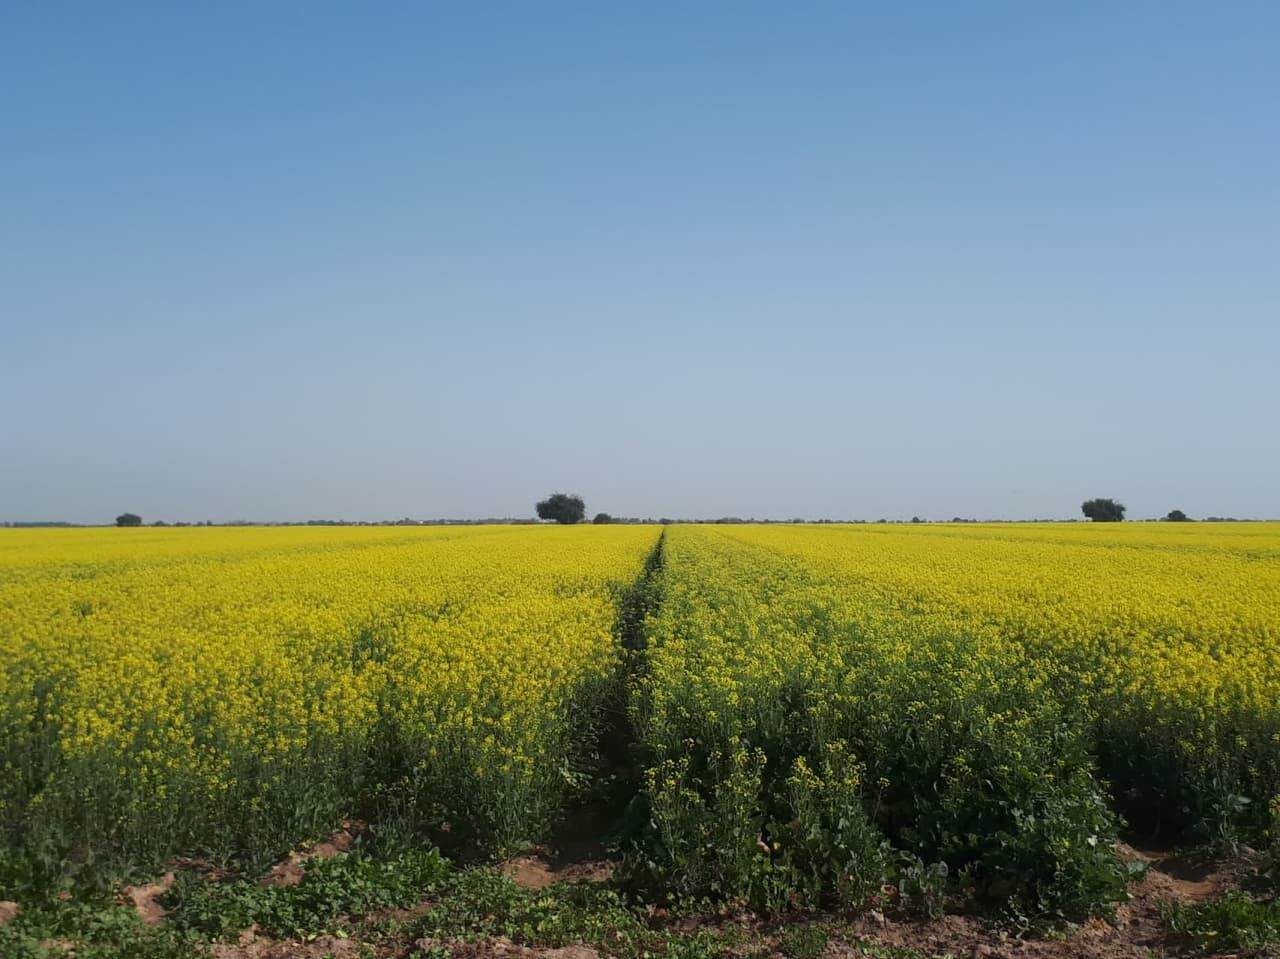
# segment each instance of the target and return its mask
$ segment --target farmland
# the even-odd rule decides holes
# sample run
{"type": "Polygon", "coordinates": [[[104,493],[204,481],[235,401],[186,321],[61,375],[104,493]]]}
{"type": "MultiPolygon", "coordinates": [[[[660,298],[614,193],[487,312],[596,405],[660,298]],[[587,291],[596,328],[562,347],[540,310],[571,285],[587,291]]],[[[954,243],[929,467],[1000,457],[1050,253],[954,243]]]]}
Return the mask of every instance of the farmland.
{"type": "Polygon", "coordinates": [[[449,834],[459,843],[497,850],[540,836],[564,799],[567,770],[576,759],[617,669],[612,631],[617,590],[637,577],[659,534],[653,527],[607,530],[313,530],[143,531],[128,540],[106,531],[7,536],[0,568],[0,662],[4,662],[0,804],[5,814],[4,875],[9,883],[45,883],[107,858],[126,866],[191,851],[255,863],[332,828],[364,802],[403,832],[449,834]]]}
{"type": "Polygon", "coordinates": [[[651,670],[637,704],[638,728],[649,755],[659,874],[678,875],[682,893],[730,893],[763,903],[803,891],[859,900],[878,887],[886,870],[884,838],[919,867],[946,862],[988,906],[1068,916],[1095,911],[1123,892],[1113,841],[1121,822],[1186,841],[1266,834],[1280,780],[1280,566],[1275,531],[1264,527],[874,527],[757,527],[678,529],[668,537],[664,604],[652,623],[651,670]],[[765,871],[754,839],[765,833],[778,837],[765,871]]]}
{"type": "Polygon", "coordinates": [[[633,794],[617,844],[617,888],[647,904],[739,903],[758,911],[970,908],[1009,920],[1057,922],[1108,913],[1130,879],[1118,848],[1121,834],[1187,844],[1273,842],[1280,775],[1280,529],[1269,524],[959,525],[381,528],[4,531],[0,545],[0,897],[33,901],[51,890],[145,874],[185,856],[252,878],[289,851],[358,819],[386,849],[440,848],[457,861],[493,862],[549,838],[610,774],[633,794]]]}

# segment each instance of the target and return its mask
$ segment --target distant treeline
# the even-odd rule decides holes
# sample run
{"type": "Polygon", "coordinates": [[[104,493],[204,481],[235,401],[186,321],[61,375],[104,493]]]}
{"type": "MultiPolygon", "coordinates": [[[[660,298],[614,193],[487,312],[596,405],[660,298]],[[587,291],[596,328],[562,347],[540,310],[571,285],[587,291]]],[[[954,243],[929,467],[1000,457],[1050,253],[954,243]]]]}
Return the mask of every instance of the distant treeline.
{"type": "MultiPolygon", "coordinates": [[[[967,523],[1078,523],[1084,520],[1055,518],[1026,520],[984,519],[954,517],[948,520],[927,520],[917,516],[907,520],[882,518],[874,521],[859,519],[812,519],[796,518],[781,520],[730,517],[708,518],[668,518],[611,517],[606,521],[611,524],[647,524],[652,525],[701,524],[740,524],[744,525],[797,524],[873,525],[878,524],[967,523]]],[[[243,527],[252,526],[275,527],[318,526],[466,526],[489,525],[539,525],[543,520],[524,518],[445,519],[412,519],[408,517],[396,520],[366,521],[350,521],[343,519],[316,519],[295,522],[235,520],[216,523],[212,521],[189,522],[179,521],[170,523],[160,520],[146,525],[157,527],[243,527]]],[[[0,528],[89,528],[113,524],[74,523],[63,521],[0,521],[0,528]]],[[[1243,518],[1209,516],[1202,521],[1214,523],[1266,521],[1243,518]]],[[[1162,521],[1153,517],[1149,522],[1162,521]]]]}

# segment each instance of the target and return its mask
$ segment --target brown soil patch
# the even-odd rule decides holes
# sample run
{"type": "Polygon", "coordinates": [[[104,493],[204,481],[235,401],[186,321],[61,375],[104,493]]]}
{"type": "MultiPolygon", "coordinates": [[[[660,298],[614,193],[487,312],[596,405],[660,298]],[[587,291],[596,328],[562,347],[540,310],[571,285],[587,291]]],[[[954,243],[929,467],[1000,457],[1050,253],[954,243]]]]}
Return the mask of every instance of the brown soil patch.
{"type": "Polygon", "coordinates": [[[157,900],[171,889],[175,881],[175,873],[171,871],[166,873],[158,882],[146,885],[125,887],[123,893],[131,901],[142,920],[148,924],[154,925],[161,924],[168,912],[157,900]]]}
{"type": "Polygon", "coordinates": [[[522,855],[508,860],[500,867],[503,873],[507,875],[518,885],[526,889],[541,890],[553,885],[556,880],[554,872],[547,861],[535,855],[522,855]]]}
{"type": "Polygon", "coordinates": [[[612,860],[602,838],[608,833],[612,820],[600,807],[588,807],[571,812],[546,845],[534,847],[526,853],[507,860],[500,867],[518,886],[539,891],[559,882],[580,882],[603,883],[611,878],[617,867],[617,862],[612,860]]]}
{"type": "Polygon", "coordinates": [[[1147,874],[1143,880],[1130,886],[1130,892],[1137,901],[1153,899],[1164,902],[1196,903],[1203,902],[1240,887],[1248,866],[1246,860],[1226,860],[1206,858],[1203,854],[1139,848],[1121,843],[1120,850],[1121,858],[1128,862],[1141,862],[1147,865],[1147,874]]]}
{"type": "Polygon", "coordinates": [[[539,852],[535,852],[515,857],[502,864],[501,869],[518,885],[526,889],[541,890],[560,882],[585,882],[604,883],[611,877],[616,867],[616,863],[603,859],[583,862],[555,862],[539,852]]]}
{"type": "Polygon", "coordinates": [[[288,858],[274,866],[262,881],[263,886],[287,886],[297,884],[305,874],[305,864],[309,861],[317,859],[328,859],[350,851],[359,835],[365,828],[364,824],[354,820],[347,820],[341,829],[324,841],[299,851],[292,852],[288,858]]]}
{"type": "Polygon", "coordinates": [[[405,925],[429,915],[436,905],[435,900],[425,899],[412,906],[373,912],[365,916],[363,921],[378,924],[389,922],[405,925]]]}
{"type": "MultiPolygon", "coordinates": [[[[931,956],[947,955],[965,959],[1110,959],[1149,959],[1163,944],[1164,930],[1157,925],[1154,929],[1114,927],[1102,922],[1092,922],[1061,939],[1024,939],[1010,936],[969,917],[950,915],[934,920],[896,922],[890,918],[875,924],[859,923],[854,927],[857,941],[914,949],[931,956]]],[[[833,957],[859,955],[849,947],[834,947],[833,957]]]]}
{"type": "Polygon", "coordinates": [[[170,859],[168,863],[176,872],[190,872],[197,873],[213,883],[234,877],[235,873],[229,869],[215,864],[206,859],[182,856],[170,859]]]}
{"type": "Polygon", "coordinates": [[[3,926],[16,917],[20,911],[20,906],[17,902],[9,901],[0,901],[0,926],[3,926]]]}
{"type": "Polygon", "coordinates": [[[422,954],[433,948],[444,948],[452,959],[495,959],[499,957],[506,959],[600,959],[599,953],[593,948],[583,945],[573,945],[557,948],[535,948],[519,945],[504,937],[496,937],[484,941],[468,943],[459,941],[427,938],[418,940],[415,944],[417,950],[422,954]]]}
{"type": "Polygon", "coordinates": [[[341,959],[357,959],[360,955],[360,944],[350,939],[344,939],[333,936],[322,936],[309,942],[258,940],[250,936],[242,936],[240,942],[233,944],[217,944],[210,946],[208,955],[215,959],[321,959],[331,956],[341,959]]]}

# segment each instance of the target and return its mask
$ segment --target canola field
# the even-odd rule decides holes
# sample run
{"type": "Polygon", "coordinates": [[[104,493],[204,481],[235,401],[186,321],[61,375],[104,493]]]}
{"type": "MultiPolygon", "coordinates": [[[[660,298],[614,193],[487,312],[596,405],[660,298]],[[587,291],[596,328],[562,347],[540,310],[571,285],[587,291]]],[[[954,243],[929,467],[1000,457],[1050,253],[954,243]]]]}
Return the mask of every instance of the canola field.
{"type": "Polygon", "coordinates": [[[449,836],[456,845],[498,850],[539,836],[558,813],[574,768],[618,671],[613,633],[617,593],[638,576],[660,533],[653,527],[543,529],[484,527],[4,531],[0,548],[0,883],[20,887],[113,857],[139,863],[180,852],[267,860],[304,838],[326,835],[345,815],[377,813],[385,828],[449,836]]]}
{"type": "Polygon", "coordinates": [[[978,905],[1025,917],[1094,914],[1124,894],[1114,839],[1122,825],[1172,840],[1271,839],[1280,787],[1280,525],[964,525],[911,526],[674,528],[667,537],[662,605],[650,624],[649,670],[635,701],[635,727],[651,758],[646,787],[652,803],[648,861],[654,884],[673,883],[682,895],[740,896],[767,906],[796,900],[862,902],[889,876],[921,897],[943,882],[959,883],[978,905]]]}
{"type": "Polygon", "coordinates": [[[79,874],[186,854],[257,865],[355,815],[381,833],[493,857],[545,838],[599,771],[602,751],[634,757],[634,792],[619,881],[652,901],[740,900],[762,909],[871,904],[888,893],[931,909],[944,895],[1014,917],[1076,917],[1101,912],[1125,892],[1116,838],[1125,829],[1174,841],[1275,842],[1280,785],[1280,524],[1124,524],[499,527],[0,531],[0,896],[79,874]]]}

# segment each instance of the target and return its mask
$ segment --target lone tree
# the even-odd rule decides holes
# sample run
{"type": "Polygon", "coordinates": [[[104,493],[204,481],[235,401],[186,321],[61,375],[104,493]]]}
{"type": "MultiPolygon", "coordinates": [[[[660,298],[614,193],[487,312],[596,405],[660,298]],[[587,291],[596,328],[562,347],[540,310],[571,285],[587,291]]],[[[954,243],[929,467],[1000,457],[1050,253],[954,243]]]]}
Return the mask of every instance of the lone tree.
{"type": "Polygon", "coordinates": [[[1117,501],[1107,498],[1096,498],[1083,502],[1082,511],[1086,517],[1095,522],[1118,522],[1124,519],[1125,506],[1117,501]]]}
{"type": "Polygon", "coordinates": [[[585,505],[583,499],[576,495],[557,492],[536,504],[536,511],[539,518],[545,520],[552,520],[562,524],[572,524],[581,522],[585,516],[585,505]]]}
{"type": "Polygon", "coordinates": [[[115,522],[118,527],[137,527],[142,525],[142,518],[136,514],[127,512],[117,516],[115,522]]]}
{"type": "Polygon", "coordinates": [[[593,523],[598,525],[603,524],[610,524],[614,521],[611,515],[607,513],[601,512],[596,514],[592,521],[593,523]]]}
{"type": "Polygon", "coordinates": [[[1169,512],[1164,519],[1170,522],[1186,522],[1190,521],[1188,516],[1183,511],[1176,509],[1169,512]]]}

